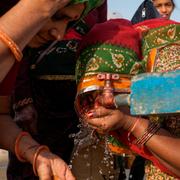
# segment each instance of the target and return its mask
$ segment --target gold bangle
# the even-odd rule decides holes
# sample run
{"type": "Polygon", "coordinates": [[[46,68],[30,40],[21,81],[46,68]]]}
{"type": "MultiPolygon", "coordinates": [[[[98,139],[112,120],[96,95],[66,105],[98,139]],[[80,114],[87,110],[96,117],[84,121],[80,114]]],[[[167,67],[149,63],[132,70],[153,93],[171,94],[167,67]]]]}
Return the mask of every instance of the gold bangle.
{"type": "Polygon", "coordinates": [[[18,46],[6,33],[1,30],[0,31],[0,38],[4,44],[6,44],[9,48],[15,57],[18,62],[21,61],[21,60],[23,56],[23,55],[19,47],[18,46]]]}
{"type": "Polygon", "coordinates": [[[129,131],[128,134],[127,138],[130,143],[130,136],[132,132],[133,132],[137,125],[140,121],[139,117],[129,131]]]}
{"type": "Polygon", "coordinates": [[[22,162],[27,162],[24,158],[20,156],[19,149],[19,143],[22,138],[22,137],[27,136],[31,137],[31,135],[27,132],[23,131],[19,133],[16,139],[15,144],[15,154],[18,160],[22,162]]]}
{"type": "Polygon", "coordinates": [[[48,147],[49,146],[43,145],[42,145],[38,147],[34,155],[33,160],[33,171],[36,176],[39,176],[37,175],[36,164],[37,158],[39,154],[42,150],[50,151],[48,147]]]}
{"type": "Polygon", "coordinates": [[[161,128],[160,124],[156,123],[150,123],[149,125],[143,134],[144,135],[140,135],[142,136],[140,137],[134,141],[134,145],[135,144],[140,147],[142,147],[155,133],[161,128]]]}

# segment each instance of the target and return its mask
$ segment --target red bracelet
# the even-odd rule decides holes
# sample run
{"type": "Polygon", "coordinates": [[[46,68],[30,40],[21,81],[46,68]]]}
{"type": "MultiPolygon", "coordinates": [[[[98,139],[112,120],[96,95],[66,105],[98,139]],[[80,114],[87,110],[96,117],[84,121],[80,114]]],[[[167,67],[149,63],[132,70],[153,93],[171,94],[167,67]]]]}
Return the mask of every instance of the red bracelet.
{"type": "Polygon", "coordinates": [[[22,157],[21,156],[19,152],[19,143],[22,138],[22,137],[27,136],[31,137],[31,135],[27,132],[23,131],[19,133],[16,139],[15,144],[15,154],[18,160],[22,162],[28,162],[22,157]]]}
{"type": "Polygon", "coordinates": [[[15,57],[17,61],[20,61],[22,59],[23,55],[20,49],[17,45],[6,33],[1,30],[0,31],[0,38],[2,41],[3,42],[7,45],[15,57]]]}
{"type": "Polygon", "coordinates": [[[40,152],[44,150],[49,151],[50,151],[48,147],[49,146],[43,145],[42,145],[38,147],[34,155],[33,160],[33,171],[36,176],[39,176],[37,175],[36,164],[37,158],[40,152]]]}

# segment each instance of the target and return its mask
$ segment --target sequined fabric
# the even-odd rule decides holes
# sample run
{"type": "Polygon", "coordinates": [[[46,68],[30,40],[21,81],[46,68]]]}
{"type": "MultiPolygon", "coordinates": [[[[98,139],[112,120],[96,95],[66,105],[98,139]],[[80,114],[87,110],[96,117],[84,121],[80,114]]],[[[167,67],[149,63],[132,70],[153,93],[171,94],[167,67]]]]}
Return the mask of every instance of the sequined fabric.
{"type": "Polygon", "coordinates": [[[177,180],[179,179],[171,176],[170,176],[165,173],[164,173],[160,170],[155,167],[152,163],[153,162],[147,161],[146,163],[145,170],[145,174],[146,180],[177,180]]]}
{"type": "MultiPolygon", "coordinates": [[[[151,69],[152,72],[165,72],[180,69],[180,25],[176,24],[172,24],[170,25],[164,26],[150,30],[148,34],[144,37],[143,51],[144,55],[144,59],[147,63],[147,65],[149,64],[152,66],[151,69]],[[153,50],[155,50],[155,56],[154,54],[152,58],[150,52],[153,50]]],[[[170,116],[163,117],[151,116],[149,120],[154,121],[161,123],[162,127],[177,137],[180,137],[180,115],[168,115],[170,116]]],[[[145,173],[146,171],[146,179],[151,180],[176,180],[177,178],[170,176],[167,174],[162,172],[150,162],[148,161],[146,164],[145,173]]]]}
{"type": "Polygon", "coordinates": [[[180,25],[176,24],[169,24],[171,25],[164,26],[150,30],[149,31],[144,37],[142,50],[143,52],[144,60],[147,64],[151,63],[152,68],[151,68],[153,72],[164,72],[173,70],[178,69],[180,68],[180,25]],[[153,58],[149,57],[151,56],[151,51],[152,51],[156,48],[156,52],[153,58]],[[152,62],[149,61],[154,61],[152,62]]]}

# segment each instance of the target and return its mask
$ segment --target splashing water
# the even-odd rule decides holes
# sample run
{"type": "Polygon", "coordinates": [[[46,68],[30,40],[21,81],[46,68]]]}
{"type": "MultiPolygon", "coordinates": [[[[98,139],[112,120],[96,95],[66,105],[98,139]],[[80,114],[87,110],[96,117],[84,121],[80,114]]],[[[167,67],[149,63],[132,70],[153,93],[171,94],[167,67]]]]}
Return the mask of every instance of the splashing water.
{"type": "MultiPolygon", "coordinates": [[[[114,167],[114,158],[113,154],[109,151],[108,144],[108,134],[105,135],[99,134],[88,125],[82,118],[86,118],[85,114],[98,105],[99,103],[104,105],[107,107],[114,107],[113,101],[113,89],[111,81],[112,79],[113,81],[115,76],[110,75],[112,74],[104,73],[106,74],[100,74],[96,77],[101,80],[105,80],[104,82],[104,86],[103,90],[101,89],[93,91],[88,91],[80,94],[76,97],[75,104],[75,108],[77,113],[80,118],[81,125],[79,126],[80,130],[77,134],[73,134],[71,137],[73,136],[74,140],[75,149],[73,153],[72,158],[70,163],[72,168],[74,160],[79,158],[81,155],[81,150],[85,150],[83,157],[82,157],[85,163],[84,163],[86,167],[91,167],[95,161],[99,160],[101,162],[98,162],[96,169],[93,170],[97,171],[98,168],[98,173],[106,180],[115,180],[115,175],[117,172],[115,173],[114,167]],[[97,153],[100,147],[103,148],[103,152],[101,153],[102,157],[97,157],[101,155],[97,153]],[[95,154],[95,159],[93,159],[93,151],[95,154]]],[[[87,176],[87,180],[94,180],[92,176],[88,177],[87,176]]]]}
{"type": "MultiPolygon", "coordinates": [[[[83,165],[87,168],[91,168],[92,164],[93,166],[92,157],[93,155],[90,153],[97,151],[98,151],[99,147],[103,148],[102,158],[98,164],[97,169],[96,169],[101,176],[106,180],[115,180],[115,176],[120,173],[118,168],[115,172],[114,165],[114,159],[113,154],[109,151],[108,144],[108,135],[100,135],[98,134],[91,128],[86,124],[82,124],[78,126],[80,130],[79,132],[75,134],[71,134],[70,137],[74,139],[74,144],[75,146],[70,163],[70,167],[72,170],[73,166],[73,161],[78,158],[81,157],[85,163],[83,165]],[[81,152],[82,148],[86,150],[84,151],[82,156],[81,152]]],[[[95,180],[90,176],[85,179],[87,180],[95,180]]],[[[95,157],[95,159],[98,159],[99,157],[95,157]]],[[[95,155],[96,156],[96,152],[95,155]]]]}

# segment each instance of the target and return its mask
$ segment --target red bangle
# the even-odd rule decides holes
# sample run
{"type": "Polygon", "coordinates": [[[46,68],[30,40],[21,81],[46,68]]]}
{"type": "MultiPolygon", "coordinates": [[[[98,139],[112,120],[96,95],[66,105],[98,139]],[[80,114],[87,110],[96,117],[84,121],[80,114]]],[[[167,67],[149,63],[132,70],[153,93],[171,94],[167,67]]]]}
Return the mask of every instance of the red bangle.
{"type": "Polygon", "coordinates": [[[27,136],[31,137],[31,135],[27,132],[23,131],[19,133],[15,141],[15,154],[18,160],[22,162],[26,162],[26,160],[22,157],[21,156],[19,152],[19,143],[22,138],[22,137],[27,136]]]}
{"type": "Polygon", "coordinates": [[[43,145],[42,145],[38,147],[34,155],[33,160],[33,171],[36,176],[39,176],[37,175],[36,164],[37,158],[40,152],[44,150],[49,151],[50,151],[48,147],[49,146],[43,145]]]}
{"type": "Polygon", "coordinates": [[[6,33],[1,30],[0,31],[0,38],[2,41],[3,42],[7,45],[15,57],[17,61],[20,61],[22,59],[23,55],[20,49],[17,45],[6,33]]]}

